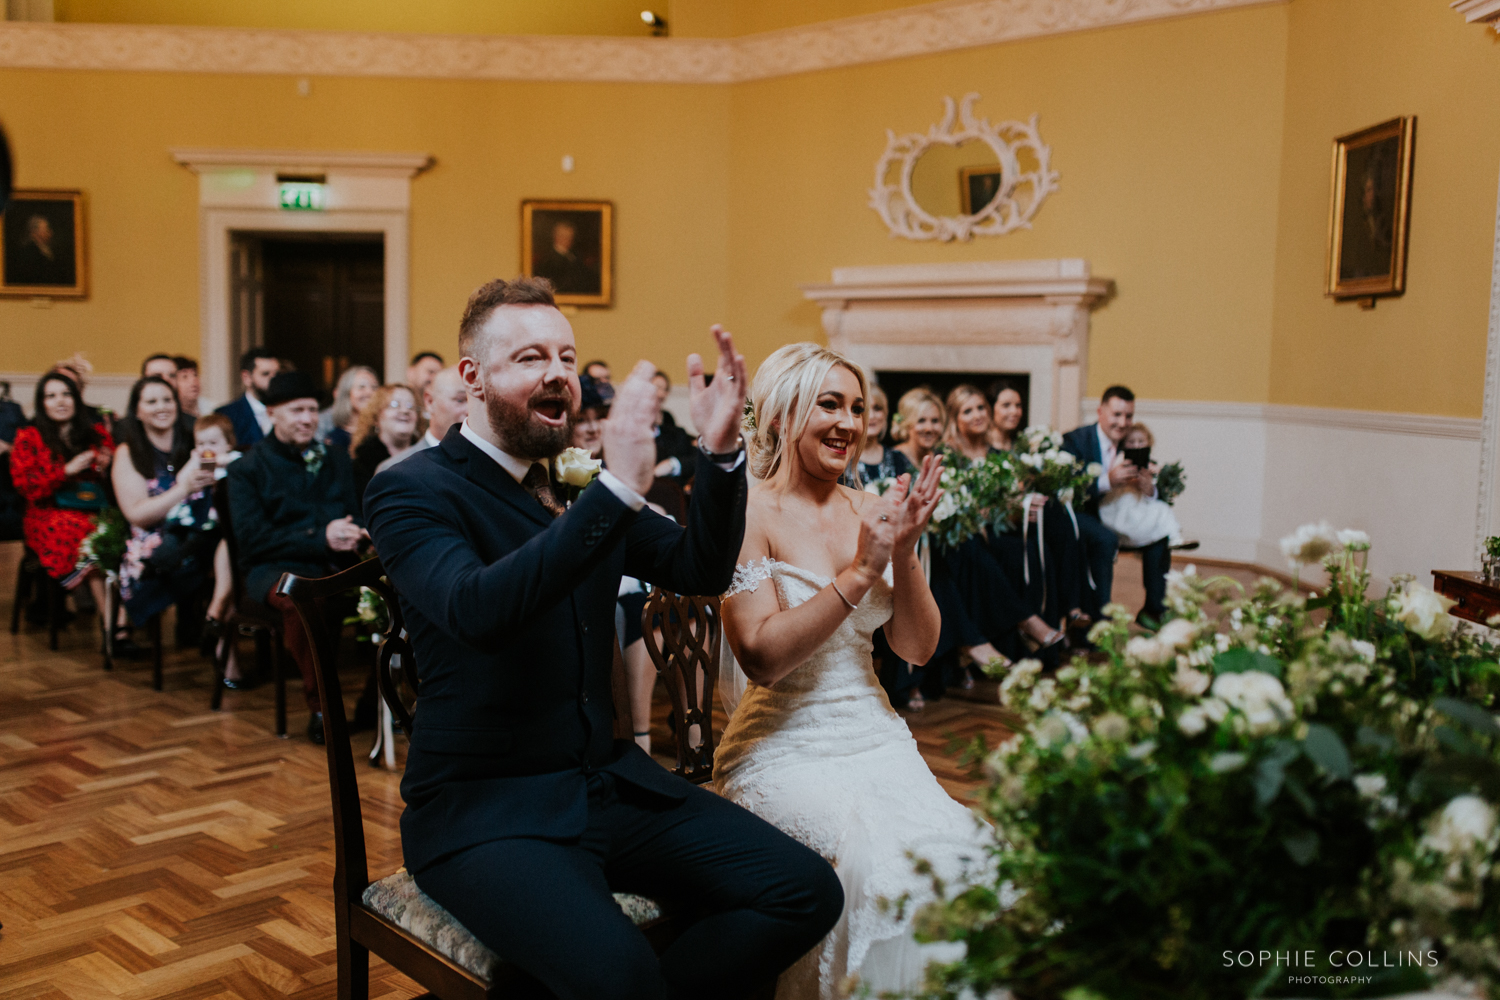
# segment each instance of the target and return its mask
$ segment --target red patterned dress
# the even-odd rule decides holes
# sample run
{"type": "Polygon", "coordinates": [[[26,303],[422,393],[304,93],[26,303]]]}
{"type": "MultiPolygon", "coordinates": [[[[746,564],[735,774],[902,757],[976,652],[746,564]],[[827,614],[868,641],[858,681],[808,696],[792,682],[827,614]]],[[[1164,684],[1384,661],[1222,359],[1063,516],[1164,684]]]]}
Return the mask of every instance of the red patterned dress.
{"type": "MultiPolygon", "coordinates": [[[[11,474],[16,489],[27,502],[23,523],[23,537],[26,545],[36,552],[49,575],[70,587],[76,586],[87,574],[78,572],[79,545],[93,529],[92,515],[87,511],[59,508],[54,499],[55,492],[71,482],[84,481],[103,483],[102,475],[91,469],[76,477],[70,477],[64,470],[65,462],[45,445],[38,430],[28,425],[17,432],[11,459],[11,474]]],[[[95,429],[100,439],[94,450],[104,453],[113,453],[113,439],[103,424],[96,424],[95,429]]]]}

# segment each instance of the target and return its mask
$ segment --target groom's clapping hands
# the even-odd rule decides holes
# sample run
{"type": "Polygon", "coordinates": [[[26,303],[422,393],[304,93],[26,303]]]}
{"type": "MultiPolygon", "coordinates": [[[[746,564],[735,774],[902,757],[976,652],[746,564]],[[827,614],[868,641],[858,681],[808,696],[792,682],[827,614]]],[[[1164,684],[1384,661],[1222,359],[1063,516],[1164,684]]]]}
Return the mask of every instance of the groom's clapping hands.
{"type": "Polygon", "coordinates": [[[691,414],[703,444],[710,453],[722,454],[737,450],[740,437],[744,406],[748,389],[745,359],[735,351],[731,334],[716,324],[710,329],[718,347],[718,364],[711,384],[705,384],[703,359],[696,353],[688,355],[687,364],[689,377],[691,414]]]}
{"type": "Polygon", "coordinates": [[[651,380],[656,370],[652,363],[642,360],[637,363],[615,394],[608,419],[604,422],[603,447],[611,472],[633,490],[644,496],[651,488],[655,479],[656,449],[654,430],[658,417],[656,389],[651,380]]]}

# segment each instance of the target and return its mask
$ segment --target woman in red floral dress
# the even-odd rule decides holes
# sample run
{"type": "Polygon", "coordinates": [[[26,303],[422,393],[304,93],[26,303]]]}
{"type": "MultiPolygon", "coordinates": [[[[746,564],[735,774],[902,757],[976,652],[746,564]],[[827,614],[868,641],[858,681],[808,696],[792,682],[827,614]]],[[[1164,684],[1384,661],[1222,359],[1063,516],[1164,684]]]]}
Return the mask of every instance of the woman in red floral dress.
{"type": "Polygon", "coordinates": [[[113,455],[114,443],[103,423],[92,423],[85,412],[76,383],[65,375],[51,371],[37,384],[33,424],[18,431],[12,451],[11,472],[16,489],[28,501],[22,524],[25,544],[37,553],[48,574],[71,590],[86,579],[99,608],[105,607],[103,575],[91,564],[79,566],[79,545],[93,529],[93,511],[58,505],[58,493],[73,494],[80,485],[92,485],[96,494],[104,495],[103,479],[113,455]]]}

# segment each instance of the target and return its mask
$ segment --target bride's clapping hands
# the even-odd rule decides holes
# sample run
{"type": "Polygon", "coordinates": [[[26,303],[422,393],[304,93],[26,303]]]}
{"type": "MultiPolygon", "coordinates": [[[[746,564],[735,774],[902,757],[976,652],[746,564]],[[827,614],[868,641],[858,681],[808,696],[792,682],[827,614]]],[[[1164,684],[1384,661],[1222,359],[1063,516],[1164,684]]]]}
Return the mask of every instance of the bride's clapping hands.
{"type": "Polygon", "coordinates": [[[882,499],[889,504],[889,508],[880,512],[889,517],[894,536],[892,552],[904,554],[913,550],[922,533],[926,528],[943,493],[941,486],[942,458],[934,454],[925,458],[915,480],[909,474],[903,475],[882,499]]]}

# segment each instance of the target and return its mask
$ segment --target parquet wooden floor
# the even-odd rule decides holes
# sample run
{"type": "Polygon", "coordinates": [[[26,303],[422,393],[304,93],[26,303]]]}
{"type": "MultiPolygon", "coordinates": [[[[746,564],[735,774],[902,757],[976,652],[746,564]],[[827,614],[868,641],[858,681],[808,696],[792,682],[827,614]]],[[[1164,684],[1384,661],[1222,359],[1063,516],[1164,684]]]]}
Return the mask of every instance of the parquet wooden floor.
{"type": "MultiPolygon", "coordinates": [[[[85,615],[61,635],[61,649],[51,653],[39,628],[0,638],[0,1000],[313,1000],[336,995],[332,904],[332,831],[324,752],[301,736],[300,683],[289,684],[291,740],[272,736],[272,691],[228,692],[220,714],[208,710],[211,669],[194,651],[168,652],[164,693],[150,690],[148,664],[121,663],[112,674],[101,671],[95,620],[85,615]]],[[[981,730],[1001,739],[1004,729],[999,707],[945,698],[910,720],[924,754],[947,789],[964,800],[973,787],[947,751],[950,735],[964,739],[981,730]]],[[[400,865],[398,774],[360,765],[359,773],[371,869],[378,877],[400,865]]],[[[403,998],[421,992],[408,980],[378,961],[372,968],[371,997],[403,998]]],[[[0,615],[8,616],[19,544],[2,543],[0,555],[0,615]]],[[[658,749],[668,748],[664,700],[659,697],[655,734],[658,749]]],[[[345,656],[344,686],[359,691],[363,668],[345,656]]],[[[355,736],[357,753],[369,748],[370,734],[355,736]]]]}

